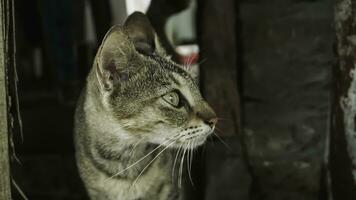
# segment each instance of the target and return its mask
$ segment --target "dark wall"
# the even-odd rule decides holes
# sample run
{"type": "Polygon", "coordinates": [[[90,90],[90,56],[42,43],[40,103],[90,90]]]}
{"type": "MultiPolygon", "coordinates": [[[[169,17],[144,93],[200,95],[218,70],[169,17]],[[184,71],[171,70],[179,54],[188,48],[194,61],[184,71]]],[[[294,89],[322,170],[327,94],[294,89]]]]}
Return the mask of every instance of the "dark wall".
{"type": "Polygon", "coordinates": [[[308,1],[284,0],[275,0],[273,1],[245,1],[240,4],[239,9],[242,25],[242,39],[244,51],[243,98],[245,100],[244,111],[246,141],[250,159],[259,182],[260,195],[265,199],[304,199],[302,200],[317,199],[319,191],[320,174],[325,152],[325,139],[327,135],[330,107],[330,92],[331,70],[333,59],[332,46],[334,42],[333,17],[333,1],[327,0],[308,1]]]}
{"type": "Polygon", "coordinates": [[[253,199],[276,200],[284,199],[293,200],[313,200],[321,198],[325,193],[320,186],[322,170],[326,153],[326,138],[328,133],[330,105],[331,77],[331,72],[334,56],[332,50],[335,34],[333,26],[333,1],[327,0],[304,1],[298,0],[273,0],[269,1],[248,0],[236,2],[237,16],[238,52],[243,54],[236,56],[242,67],[242,83],[241,87],[242,115],[244,141],[247,149],[249,163],[242,163],[241,143],[235,138],[226,138],[227,143],[232,147],[232,151],[227,150],[223,145],[209,144],[207,160],[207,186],[206,193],[208,199],[218,199],[223,196],[227,199],[253,199]]]}

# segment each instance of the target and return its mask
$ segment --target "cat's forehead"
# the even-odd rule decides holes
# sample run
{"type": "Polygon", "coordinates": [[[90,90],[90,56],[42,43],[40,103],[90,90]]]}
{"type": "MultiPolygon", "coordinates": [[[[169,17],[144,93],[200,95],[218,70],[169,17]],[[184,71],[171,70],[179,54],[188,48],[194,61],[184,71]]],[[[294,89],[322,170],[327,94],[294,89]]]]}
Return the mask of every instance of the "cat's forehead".
{"type": "Polygon", "coordinates": [[[192,79],[189,73],[183,69],[183,67],[167,58],[157,55],[152,55],[151,57],[154,61],[158,63],[161,68],[165,71],[172,74],[176,74],[185,79],[188,80],[192,79]]]}

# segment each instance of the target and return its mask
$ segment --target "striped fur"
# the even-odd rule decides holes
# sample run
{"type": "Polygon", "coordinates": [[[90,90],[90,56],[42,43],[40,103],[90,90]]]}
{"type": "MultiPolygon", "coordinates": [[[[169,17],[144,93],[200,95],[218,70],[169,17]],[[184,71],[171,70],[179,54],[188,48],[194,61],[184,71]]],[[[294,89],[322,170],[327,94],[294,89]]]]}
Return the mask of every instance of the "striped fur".
{"type": "Polygon", "coordinates": [[[81,177],[92,200],[178,200],[183,199],[182,192],[178,186],[180,181],[177,177],[181,176],[183,156],[192,155],[191,151],[196,147],[204,143],[208,135],[212,133],[216,122],[215,113],[203,99],[194,80],[184,68],[173,62],[160,50],[158,40],[149,37],[156,34],[146,32],[151,31],[150,24],[143,14],[135,13],[124,26],[115,26],[108,33],[99,49],[76,108],[75,121],[75,142],[77,163],[81,177]],[[172,172],[175,163],[177,163],[173,177],[172,172]]]}

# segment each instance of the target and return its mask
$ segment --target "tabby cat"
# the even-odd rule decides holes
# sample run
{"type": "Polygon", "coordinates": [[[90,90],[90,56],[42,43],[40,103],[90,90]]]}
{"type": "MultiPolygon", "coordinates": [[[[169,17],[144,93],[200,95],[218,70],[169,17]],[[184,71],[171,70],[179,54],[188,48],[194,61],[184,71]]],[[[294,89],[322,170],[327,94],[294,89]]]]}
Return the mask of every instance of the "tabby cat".
{"type": "Polygon", "coordinates": [[[183,199],[174,174],[182,174],[182,166],[174,173],[173,169],[176,162],[183,161],[185,154],[191,154],[191,150],[204,143],[208,135],[213,132],[217,119],[215,113],[202,97],[194,80],[185,68],[171,61],[159,44],[158,38],[147,17],[143,13],[136,12],[130,15],[123,26],[114,26],[107,33],[96,55],[92,69],[88,75],[86,85],[77,104],[75,119],[75,142],[77,163],[81,177],[91,200],[158,200],[183,199]]]}

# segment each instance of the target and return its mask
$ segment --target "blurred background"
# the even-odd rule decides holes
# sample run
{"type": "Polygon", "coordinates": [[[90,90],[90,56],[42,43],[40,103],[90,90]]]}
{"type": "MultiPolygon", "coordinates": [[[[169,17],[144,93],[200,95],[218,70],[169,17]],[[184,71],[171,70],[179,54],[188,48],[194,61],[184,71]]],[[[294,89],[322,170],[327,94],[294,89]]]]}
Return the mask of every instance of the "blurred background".
{"type": "MultiPolygon", "coordinates": [[[[346,145],[340,145],[341,150],[334,154],[340,164],[330,175],[327,165],[329,157],[329,142],[332,102],[332,68],[335,63],[333,48],[335,42],[334,11],[335,1],[329,0],[181,0],[16,0],[14,7],[16,23],[16,56],[19,102],[22,117],[23,139],[18,129],[13,136],[18,161],[13,160],[11,166],[13,179],[29,199],[40,200],[87,199],[75,165],[73,142],[73,114],[75,103],[90,68],[97,49],[107,30],[114,24],[122,24],[128,15],[137,10],[147,13],[164,46],[175,61],[184,64],[190,63],[200,78],[200,84],[203,94],[221,119],[218,124],[217,137],[211,139],[195,156],[193,174],[194,186],[187,182],[189,199],[205,200],[326,200],[332,197],[332,177],[338,177],[338,170],[343,175],[352,177],[350,167],[342,165],[350,161],[342,156],[346,145]]],[[[14,189],[14,199],[21,199],[21,194],[14,189]]],[[[347,192],[337,199],[350,199],[347,192]]],[[[343,181],[338,188],[348,188],[343,181]]]]}

